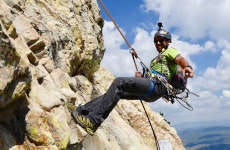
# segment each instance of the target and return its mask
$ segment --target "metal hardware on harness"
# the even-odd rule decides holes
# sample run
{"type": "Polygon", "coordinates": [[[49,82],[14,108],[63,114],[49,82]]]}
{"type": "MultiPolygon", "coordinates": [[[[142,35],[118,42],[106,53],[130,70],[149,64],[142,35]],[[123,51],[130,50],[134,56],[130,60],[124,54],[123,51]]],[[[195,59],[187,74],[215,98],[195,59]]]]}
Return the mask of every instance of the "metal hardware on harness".
{"type": "Polygon", "coordinates": [[[145,65],[139,57],[137,58],[139,61],[143,69],[143,72],[146,74],[143,76],[151,80],[155,79],[162,83],[165,87],[167,90],[167,95],[164,97],[163,97],[166,101],[170,101],[172,104],[176,101],[175,100],[179,102],[180,105],[187,109],[191,111],[193,110],[193,108],[187,101],[188,96],[189,98],[189,94],[192,94],[199,97],[200,96],[196,94],[191,92],[186,88],[184,91],[176,89],[162,76],[160,75],[151,73],[149,68],[145,65]],[[176,95],[180,94],[184,92],[187,95],[183,97],[182,96],[178,96],[176,95]]]}

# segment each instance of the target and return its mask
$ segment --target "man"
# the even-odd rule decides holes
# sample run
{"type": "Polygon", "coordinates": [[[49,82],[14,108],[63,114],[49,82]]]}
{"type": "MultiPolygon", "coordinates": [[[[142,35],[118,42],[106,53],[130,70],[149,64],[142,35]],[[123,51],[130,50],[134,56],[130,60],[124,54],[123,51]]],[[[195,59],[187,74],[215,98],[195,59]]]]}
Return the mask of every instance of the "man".
{"type": "MultiPolygon", "coordinates": [[[[91,135],[95,134],[94,133],[104,120],[105,120],[116,105],[119,99],[128,99],[132,100],[137,99],[141,99],[148,102],[153,102],[162,97],[167,97],[167,90],[165,86],[160,82],[156,79],[150,79],[142,77],[141,72],[136,72],[136,77],[120,77],[115,79],[105,94],[94,99],[84,105],[81,105],[72,111],[72,115],[75,121],[82,127],[91,135]]],[[[171,34],[162,28],[163,27],[161,23],[158,23],[159,29],[156,33],[154,37],[154,43],[159,55],[151,61],[150,67],[153,74],[157,74],[167,79],[175,88],[183,90],[185,89],[187,78],[193,78],[194,74],[192,67],[188,63],[180,54],[176,49],[168,47],[171,42],[171,34]],[[178,69],[181,71],[178,74],[178,69]]]]}

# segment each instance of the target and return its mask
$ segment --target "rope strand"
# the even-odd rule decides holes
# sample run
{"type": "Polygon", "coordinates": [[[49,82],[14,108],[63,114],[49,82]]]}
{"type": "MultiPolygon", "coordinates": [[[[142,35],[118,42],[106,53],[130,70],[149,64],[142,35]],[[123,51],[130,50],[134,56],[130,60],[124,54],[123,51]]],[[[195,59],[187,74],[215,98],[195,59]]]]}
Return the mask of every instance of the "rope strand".
{"type": "Polygon", "coordinates": [[[155,133],[152,125],[149,117],[146,110],[142,100],[140,100],[141,103],[147,118],[150,125],[152,132],[153,130],[153,135],[156,140],[155,139],[156,142],[157,150],[161,150],[160,149],[159,143],[157,137],[155,133]]]}
{"type": "Polygon", "coordinates": [[[100,4],[104,10],[107,15],[110,19],[114,25],[115,27],[118,31],[122,37],[129,49],[131,54],[132,54],[132,56],[134,63],[136,71],[138,71],[138,68],[136,63],[135,60],[134,55],[137,59],[138,56],[136,55],[135,56],[133,52],[135,52],[135,55],[136,53],[135,51],[131,46],[131,45],[125,36],[122,32],[117,24],[113,18],[110,14],[109,12],[102,1],[103,0],[98,0],[100,4]]]}
{"type": "Polygon", "coordinates": [[[110,14],[109,12],[102,1],[103,0],[98,0],[104,10],[108,16],[115,26],[116,28],[119,32],[126,43],[129,48],[132,49],[131,45],[130,44],[127,39],[121,31],[119,27],[113,18],[110,14]]]}

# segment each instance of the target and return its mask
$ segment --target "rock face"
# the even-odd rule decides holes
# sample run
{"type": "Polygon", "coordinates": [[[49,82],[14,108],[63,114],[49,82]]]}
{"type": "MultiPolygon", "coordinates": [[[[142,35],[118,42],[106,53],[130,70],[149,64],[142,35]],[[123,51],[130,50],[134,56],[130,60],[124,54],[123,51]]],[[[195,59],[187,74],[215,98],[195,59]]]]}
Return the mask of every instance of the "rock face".
{"type": "MultiPolygon", "coordinates": [[[[140,102],[136,101],[121,100],[116,107],[98,130],[94,136],[90,136],[80,127],[74,123],[68,110],[66,105],[70,102],[76,105],[89,101],[93,98],[105,92],[114,78],[108,71],[100,67],[100,62],[103,56],[104,52],[102,31],[103,23],[96,0],[0,0],[0,150],[10,150],[24,149],[53,150],[65,149],[74,150],[82,149],[85,150],[118,149],[145,150],[156,149],[155,139],[154,139],[140,102]]],[[[172,149],[177,150],[184,149],[183,143],[177,135],[176,131],[168,125],[160,115],[151,111],[148,105],[145,104],[155,130],[159,141],[166,140],[171,144],[172,149]]]]}

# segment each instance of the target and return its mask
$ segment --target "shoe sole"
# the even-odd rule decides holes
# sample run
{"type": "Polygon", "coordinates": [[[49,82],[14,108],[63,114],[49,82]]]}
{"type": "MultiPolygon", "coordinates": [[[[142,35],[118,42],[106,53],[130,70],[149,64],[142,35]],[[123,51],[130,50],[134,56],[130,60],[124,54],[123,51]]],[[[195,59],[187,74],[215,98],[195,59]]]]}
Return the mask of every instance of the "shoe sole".
{"type": "Polygon", "coordinates": [[[77,116],[78,113],[75,109],[74,112],[73,110],[71,114],[75,122],[83,128],[88,134],[92,136],[93,134],[94,136],[94,131],[91,131],[93,130],[89,128],[84,126],[75,116],[77,116]]]}

